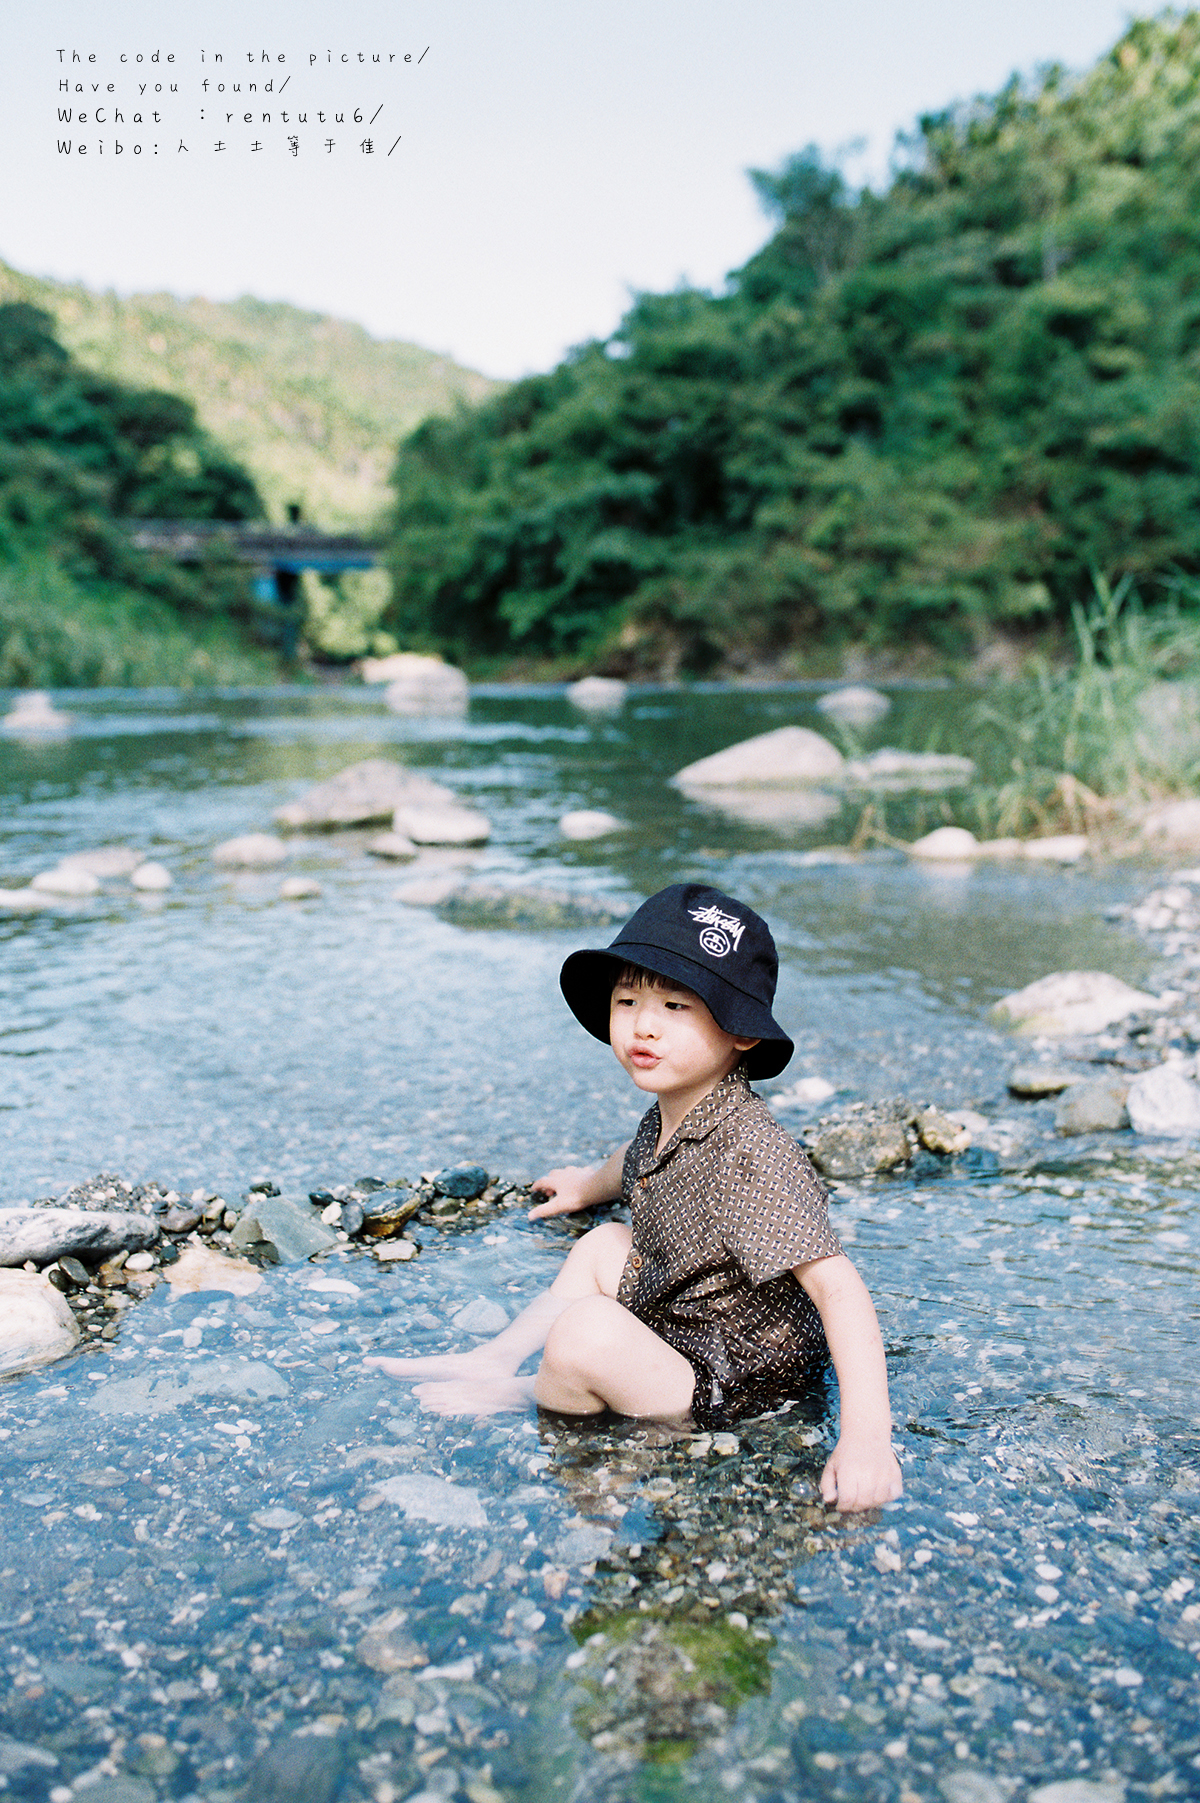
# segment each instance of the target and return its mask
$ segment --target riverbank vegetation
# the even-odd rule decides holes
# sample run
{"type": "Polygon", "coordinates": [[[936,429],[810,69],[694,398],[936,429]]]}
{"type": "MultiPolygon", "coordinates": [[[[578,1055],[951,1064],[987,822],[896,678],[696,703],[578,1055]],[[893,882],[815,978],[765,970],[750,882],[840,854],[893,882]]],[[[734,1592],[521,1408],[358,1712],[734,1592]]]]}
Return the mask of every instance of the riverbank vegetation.
{"type": "Polygon", "coordinates": [[[22,302],[0,306],[0,683],[7,686],[154,681],[257,679],[274,666],[250,642],[253,606],[248,573],[220,550],[188,568],[135,549],[122,521],[156,517],[234,521],[262,516],[262,504],[250,474],[199,428],[190,402],[163,390],[133,388],[97,375],[76,363],[57,340],[50,316],[22,302]]]}
{"type": "Polygon", "coordinates": [[[993,637],[1060,642],[1099,583],[1137,582],[1148,619],[1171,599],[1180,618],[1191,603],[1163,579],[1200,570],[1200,14],[1136,21],[1094,69],[1075,79],[1058,68],[922,120],[885,192],[856,192],[811,149],[752,178],[777,230],[719,294],[690,290],[639,296],[611,341],[583,345],[550,373],[521,381],[472,412],[425,422],[400,448],[391,552],[395,592],[383,628],[461,659],[600,668],[624,674],[775,668],[779,673],[823,673],[852,650],[912,668],[961,661],[993,637]]]}

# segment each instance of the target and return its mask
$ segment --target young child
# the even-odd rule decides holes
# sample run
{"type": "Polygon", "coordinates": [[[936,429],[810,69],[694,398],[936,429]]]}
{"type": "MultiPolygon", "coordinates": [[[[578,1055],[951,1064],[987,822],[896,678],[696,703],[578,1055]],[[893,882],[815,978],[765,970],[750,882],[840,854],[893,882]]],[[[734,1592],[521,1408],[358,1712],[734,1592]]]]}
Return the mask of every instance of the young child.
{"type": "Polygon", "coordinates": [[[632,1210],[632,1228],[613,1222],[595,1228],[578,1239],[553,1285],[490,1343],[470,1352],[422,1358],[368,1360],[398,1378],[420,1380],[416,1393],[426,1407],[445,1413],[481,1413],[528,1403],[567,1414],[594,1415],[604,1411],[718,1427],[770,1407],[805,1386],[830,1354],[840,1387],[841,1433],[820,1480],[823,1499],[841,1510],[871,1509],[901,1494],[900,1470],[893,1454],[885,1358],[874,1306],[829,1223],[826,1193],[809,1161],[748,1083],[781,1072],[795,1048],[771,1015],[779,964],[768,925],[749,907],[703,884],[675,884],[643,903],[608,949],[574,952],[563,965],[560,987],[577,1020],[596,1038],[608,1042],[637,1087],[656,1097],[632,1140],[594,1169],[553,1169],[532,1186],[547,1199],[530,1210],[530,1220],[576,1211],[623,1196],[632,1210]],[[536,1377],[518,1376],[523,1361],[544,1346],[536,1377]]]}

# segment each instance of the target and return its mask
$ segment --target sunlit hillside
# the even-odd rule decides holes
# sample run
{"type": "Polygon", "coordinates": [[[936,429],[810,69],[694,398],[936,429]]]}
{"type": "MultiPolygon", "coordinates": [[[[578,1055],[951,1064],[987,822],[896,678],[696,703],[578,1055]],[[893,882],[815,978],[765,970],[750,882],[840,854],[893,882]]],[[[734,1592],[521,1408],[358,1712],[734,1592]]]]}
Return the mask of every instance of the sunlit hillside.
{"type": "Polygon", "coordinates": [[[0,262],[0,302],[28,301],[56,317],[61,340],[81,363],[127,383],[169,389],[194,401],[201,424],[252,471],[272,518],[284,519],[288,503],[299,503],[305,517],[326,527],[370,524],[390,499],[386,485],[399,439],[421,420],[485,398],[502,386],[441,356],[405,342],[375,340],[360,325],[247,296],[228,304],[161,294],[125,297],[23,275],[0,262]]]}

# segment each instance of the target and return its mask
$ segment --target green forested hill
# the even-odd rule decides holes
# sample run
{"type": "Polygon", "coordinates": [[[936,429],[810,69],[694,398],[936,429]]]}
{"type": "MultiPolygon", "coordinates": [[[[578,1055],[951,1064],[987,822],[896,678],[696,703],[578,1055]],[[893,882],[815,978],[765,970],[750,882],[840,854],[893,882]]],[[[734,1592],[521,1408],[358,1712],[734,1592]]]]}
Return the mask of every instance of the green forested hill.
{"type": "Polygon", "coordinates": [[[26,301],[54,315],[60,340],[82,365],[131,385],[175,391],[194,403],[201,426],[251,471],[272,519],[283,519],[288,502],[300,502],[305,516],[323,527],[361,527],[373,521],[389,499],[386,485],[398,439],[428,414],[449,412],[458,400],[479,401],[500,386],[436,354],[399,341],[378,341],[356,324],[248,297],[227,304],[161,294],[123,297],[27,276],[0,264],[0,302],[26,301]]]}
{"type": "Polygon", "coordinates": [[[1095,68],[1078,77],[1056,69],[923,120],[886,192],[854,194],[811,150],[754,179],[778,229],[720,295],[694,291],[640,297],[611,341],[585,346],[549,374],[519,382],[464,419],[426,421],[403,447],[397,475],[390,630],[464,656],[572,658],[622,670],[679,667],[695,671],[770,656],[801,666],[845,642],[964,651],[998,626],[1053,623],[1101,578],[1135,577],[1149,603],[1172,571],[1200,572],[1200,14],[1136,21],[1095,68]]]}

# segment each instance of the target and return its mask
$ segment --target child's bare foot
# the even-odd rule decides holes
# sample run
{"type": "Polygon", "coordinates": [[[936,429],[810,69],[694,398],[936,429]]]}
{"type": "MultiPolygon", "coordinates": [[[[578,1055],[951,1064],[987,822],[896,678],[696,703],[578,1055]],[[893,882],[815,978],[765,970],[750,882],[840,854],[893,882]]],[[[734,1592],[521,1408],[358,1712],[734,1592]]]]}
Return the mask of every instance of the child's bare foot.
{"type": "Polygon", "coordinates": [[[422,1382],[413,1389],[424,1411],[444,1415],[488,1415],[500,1412],[525,1410],[534,1399],[534,1378],[497,1373],[491,1376],[474,1375],[439,1381],[422,1382]]]}

